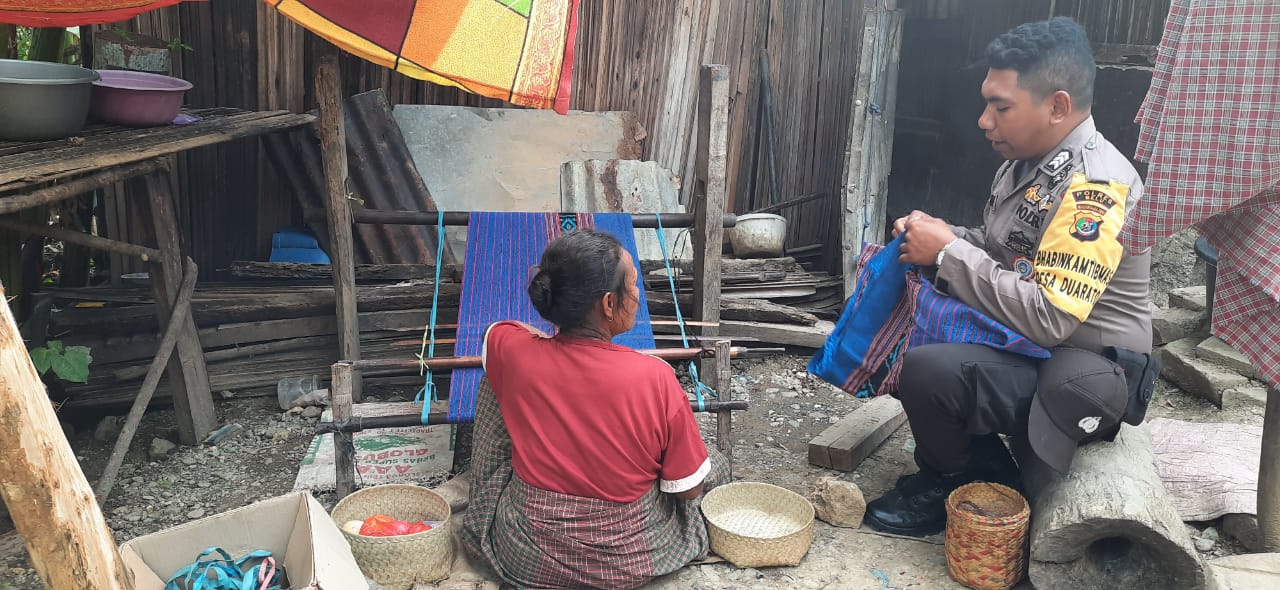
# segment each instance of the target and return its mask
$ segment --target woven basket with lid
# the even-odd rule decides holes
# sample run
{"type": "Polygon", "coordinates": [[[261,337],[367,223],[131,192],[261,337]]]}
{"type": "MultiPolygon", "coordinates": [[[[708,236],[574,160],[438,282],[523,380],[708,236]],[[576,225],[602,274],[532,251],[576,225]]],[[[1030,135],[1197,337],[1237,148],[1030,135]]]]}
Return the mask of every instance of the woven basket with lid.
{"type": "Polygon", "coordinates": [[[402,484],[387,484],[359,490],[340,501],[332,511],[332,517],[339,527],[349,520],[364,520],[376,514],[384,514],[401,521],[442,521],[440,525],[430,530],[409,535],[385,537],[373,537],[352,534],[344,530],[343,534],[349,543],[357,563],[364,574],[389,590],[409,590],[418,582],[429,583],[447,578],[451,571],[453,556],[451,540],[451,511],[447,500],[435,492],[419,486],[402,484]]]}
{"type": "Polygon", "coordinates": [[[718,487],[707,493],[700,505],[707,522],[711,548],[717,554],[739,567],[790,566],[799,564],[811,545],[813,538],[814,508],[808,500],[799,494],[774,485],[754,482],[737,482],[718,487]]]}
{"type": "Polygon", "coordinates": [[[1029,506],[1024,497],[1016,491],[1006,486],[993,483],[979,482],[965,485],[953,491],[946,500],[947,520],[945,536],[945,548],[948,571],[952,578],[968,587],[980,590],[1008,590],[1021,580],[1027,570],[1027,546],[1030,518],[1029,506]]]}

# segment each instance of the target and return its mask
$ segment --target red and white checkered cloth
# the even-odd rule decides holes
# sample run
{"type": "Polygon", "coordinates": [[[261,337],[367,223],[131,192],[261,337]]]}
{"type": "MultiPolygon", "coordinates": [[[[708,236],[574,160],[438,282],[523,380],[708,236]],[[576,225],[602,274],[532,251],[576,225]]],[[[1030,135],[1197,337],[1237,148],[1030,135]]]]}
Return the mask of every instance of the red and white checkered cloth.
{"type": "Polygon", "coordinates": [[[1270,385],[1280,384],[1280,2],[1249,0],[1174,0],[1168,17],[1151,86],[1135,121],[1142,127],[1136,157],[1150,163],[1144,196],[1129,220],[1120,241],[1134,251],[1149,247],[1159,240],[1194,224],[1219,252],[1213,332],[1250,358],[1270,385]]]}

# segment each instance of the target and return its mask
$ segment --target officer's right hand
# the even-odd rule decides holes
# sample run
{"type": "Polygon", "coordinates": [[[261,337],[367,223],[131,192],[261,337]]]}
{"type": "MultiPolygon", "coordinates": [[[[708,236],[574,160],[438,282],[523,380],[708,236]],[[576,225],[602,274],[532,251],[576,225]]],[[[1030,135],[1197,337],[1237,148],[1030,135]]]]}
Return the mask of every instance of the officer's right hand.
{"type": "Polygon", "coordinates": [[[895,220],[893,228],[893,237],[897,237],[906,231],[906,225],[907,221],[934,219],[933,216],[918,210],[914,210],[909,214],[895,220]]]}

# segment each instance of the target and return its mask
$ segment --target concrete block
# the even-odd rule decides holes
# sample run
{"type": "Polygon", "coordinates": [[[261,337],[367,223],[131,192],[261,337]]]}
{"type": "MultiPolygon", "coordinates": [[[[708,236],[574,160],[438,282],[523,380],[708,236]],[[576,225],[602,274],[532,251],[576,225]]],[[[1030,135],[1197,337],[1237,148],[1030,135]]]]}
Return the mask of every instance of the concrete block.
{"type": "Polygon", "coordinates": [[[1159,346],[1195,335],[1200,328],[1205,315],[1203,311],[1199,312],[1178,308],[1157,308],[1152,312],[1153,346],[1159,346]]]}
{"type": "Polygon", "coordinates": [[[1207,309],[1207,286],[1194,286],[1174,289],[1169,292],[1169,307],[1204,313],[1207,309]]]}
{"type": "Polygon", "coordinates": [[[1162,376],[1176,384],[1185,391],[1192,393],[1209,401],[1221,408],[1223,403],[1223,392],[1229,389],[1237,388],[1249,384],[1249,379],[1233,371],[1197,357],[1194,350],[1199,341],[1195,338],[1185,338],[1170,343],[1161,350],[1163,365],[1162,376]]]}
{"type": "Polygon", "coordinates": [[[1257,517],[1251,514],[1228,514],[1223,516],[1223,532],[1228,537],[1234,539],[1251,552],[1258,552],[1262,550],[1262,537],[1258,526],[1257,517]]]}
{"type": "Polygon", "coordinates": [[[1223,408],[1250,408],[1265,409],[1268,392],[1265,386],[1256,382],[1251,382],[1245,385],[1224,390],[1222,398],[1223,408]]]}
{"type": "Polygon", "coordinates": [[[1210,337],[1198,344],[1196,351],[1198,357],[1232,369],[1247,377],[1254,379],[1258,378],[1257,371],[1250,360],[1241,353],[1217,337],[1210,337]]]}

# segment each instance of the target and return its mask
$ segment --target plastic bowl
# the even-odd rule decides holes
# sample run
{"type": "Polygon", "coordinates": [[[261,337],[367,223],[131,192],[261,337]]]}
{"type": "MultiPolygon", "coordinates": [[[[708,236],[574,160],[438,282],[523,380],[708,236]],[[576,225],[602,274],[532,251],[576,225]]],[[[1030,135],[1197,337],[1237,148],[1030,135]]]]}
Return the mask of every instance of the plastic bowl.
{"type": "Polygon", "coordinates": [[[99,76],[95,71],[77,66],[44,62],[0,59],[0,140],[17,141],[36,141],[61,139],[77,134],[84,126],[90,103],[91,83],[99,76]]]}
{"type": "Polygon", "coordinates": [[[101,78],[93,83],[93,88],[90,113],[95,120],[129,126],[150,126],[170,124],[178,114],[184,100],[185,92],[193,87],[191,83],[181,79],[163,75],[121,70],[98,70],[101,78]]]}

